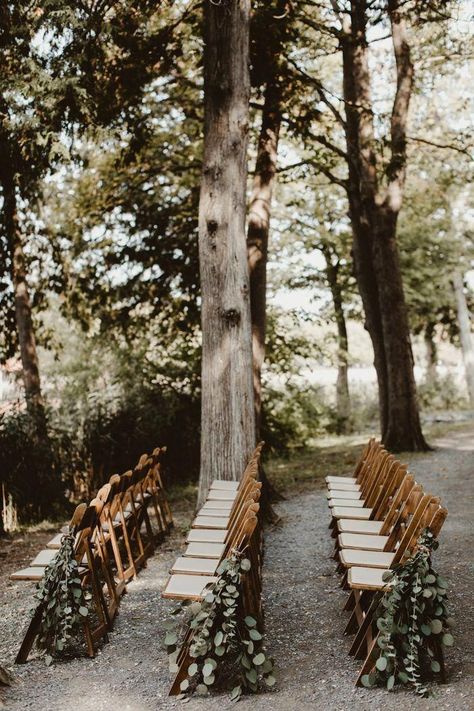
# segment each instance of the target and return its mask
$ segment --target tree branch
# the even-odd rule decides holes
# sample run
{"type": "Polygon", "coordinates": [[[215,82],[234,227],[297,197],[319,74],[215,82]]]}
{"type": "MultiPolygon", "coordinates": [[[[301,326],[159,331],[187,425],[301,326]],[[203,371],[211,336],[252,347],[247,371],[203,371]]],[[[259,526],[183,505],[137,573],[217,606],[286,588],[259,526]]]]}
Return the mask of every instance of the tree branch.
{"type": "Polygon", "coordinates": [[[336,184],[343,188],[346,191],[348,187],[348,181],[342,178],[335,176],[329,169],[313,160],[308,159],[278,169],[278,174],[303,166],[310,166],[314,168],[317,172],[321,173],[326,176],[331,183],[336,184]]]}
{"type": "Polygon", "coordinates": [[[435,147],[442,149],[446,149],[455,151],[467,155],[474,162],[474,158],[471,152],[467,148],[463,148],[452,144],[445,144],[439,143],[426,139],[420,137],[412,136],[407,136],[407,140],[410,141],[426,144],[435,147]]]}
{"type": "Polygon", "coordinates": [[[391,156],[387,170],[389,182],[387,197],[392,208],[398,211],[401,205],[401,195],[405,179],[406,167],[407,124],[409,106],[413,88],[414,70],[407,38],[407,33],[405,19],[402,15],[399,8],[399,0],[388,0],[388,12],[391,26],[393,49],[396,63],[397,85],[392,111],[391,122],[391,156]]]}
{"type": "Polygon", "coordinates": [[[287,59],[288,63],[292,65],[301,76],[314,86],[320,99],[331,111],[338,122],[343,126],[345,125],[345,121],[342,115],[326,95],[327,91],[319,80],[311,76],[297,65],[296,62],[288,57],[287,59]]]}

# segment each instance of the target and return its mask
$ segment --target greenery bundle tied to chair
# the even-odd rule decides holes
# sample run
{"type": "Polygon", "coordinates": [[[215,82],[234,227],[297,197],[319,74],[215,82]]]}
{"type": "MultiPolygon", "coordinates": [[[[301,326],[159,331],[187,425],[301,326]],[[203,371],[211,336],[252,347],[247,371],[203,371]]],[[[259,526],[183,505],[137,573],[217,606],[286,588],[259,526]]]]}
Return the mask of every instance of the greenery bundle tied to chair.
{"type": "MultiPolygon", "coordinates": [[[[248,574],[251,568],[251,561],[234,551],[231,556],[220,564],[217,572],[219,577],[206,594],[202,602],[192,602],[187,608],[184,643],[178,643],[178,624],[175,620],[169,622],[165,642],[169,652],[170,671],[177,673],[184,646],[188,644],[188,654],[191,659],[180,685],[181,692],[207,694],[210,687],[216,683],[231,688],[231,700],[238,700],[244,691],[257,692],[262,681],[270,688],[276,683],[273,674],[273,660],[268,657],[264,648],[263,636],[254,617],[245,614],[244,605],[243,576],[248,574]]],[[[173,612],[174,616],[183,610],[184,604],[180,604],[173,612]]]]}
{"type": "Polygon", "coordinates": [[[444,675],[442,646],[452,646],[453,638],[450,632],[453,622],[448,612],[447,597],[447,582],[432,569],[431,554],[438,546],[438,542],[427,528],[423,533],[414,554],[404,563],[384,574],[384,582],[391,582],[391,587],[381,595],[376,614],[376,622],[379,634],[377,641],[380,652],[374,671],[362,677],[362,684],[368,687],[384,684],[390,691],[397,682],[412,685],[418,695],[426,697],[429,693],[426,683],[438,672],[444,675]]]}
{"type": "Polygon", "coordinates": [[[46,652],[45,660],[48,665],[53,662],[53,658],[63,652],[68,641],[71,641],[83,624],[89,613],[88,602],[91,598],[91,593],[83,589],[79,573],[78,564],[75,558],[75,534],[72,530],[62,537],[60,548],[52,561],[46,569],[43,578],[38,584],[35,598],[39,603],[35,611],[42,609],[41,620],[36,644],[38,648],[46,652]]]}

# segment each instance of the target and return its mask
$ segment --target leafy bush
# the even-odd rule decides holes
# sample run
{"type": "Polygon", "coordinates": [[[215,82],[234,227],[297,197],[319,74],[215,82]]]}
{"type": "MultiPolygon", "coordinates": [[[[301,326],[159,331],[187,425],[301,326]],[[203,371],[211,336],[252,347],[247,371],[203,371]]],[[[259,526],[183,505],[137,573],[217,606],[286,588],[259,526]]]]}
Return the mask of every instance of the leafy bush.
{"type": "Polygon", "coordinates": [[[35,425],[27,413],[15,410],[0,415],[0,480],[4,493],[10,495],[21,516],[22,521],[38,519],[56,514],[64,505],[63,493],[66,482],[62,474],[62,463],[70,442],[66,434],[50,426],[48,440],[38,438],[35,425]]]}
{"type": "Polygon", "coordinates": [[[421,408],[426,411],[435,411],[457,409],[463,409],[469,406],[467,397],[451,374],[439,375],[435,380],[426,380],[419,384],[418,389],[418,395],[421,408]]]}

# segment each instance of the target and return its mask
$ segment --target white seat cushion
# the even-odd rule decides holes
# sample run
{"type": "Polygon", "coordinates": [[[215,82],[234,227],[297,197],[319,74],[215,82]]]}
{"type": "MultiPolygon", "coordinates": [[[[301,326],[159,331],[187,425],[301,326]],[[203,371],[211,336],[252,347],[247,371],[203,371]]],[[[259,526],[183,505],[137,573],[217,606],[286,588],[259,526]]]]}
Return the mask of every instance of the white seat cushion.
{"type": "Polygon", "coordinates": [[[374,550],[383,551],[388,541],[388,536],[372,535],[353,533],[341,533],[338,537],[339,547],[344,548],[364,550],[374,550]]]}
{"type": "Polygon", "coordinates": [[[390,568],[395,554],[390,552],[371,551],[350,549],[342,549],[339,553],[339,557],[342,563],[347,567],[358,566],[374,568],[390,568]]]}
{"type": "Polygon", "coordinates": [[[370,535],[379,535],[383,525],[383,521],[365,520],[357,520],[349,518],[345,519],[338,519],[337,524],[338,530],[341,532],[362,533],[370,535]]]}
{"type": "Polygon", "coordinates": [[[179,573],[205,575],[215,575],[217,568],[219,565],[219,560],[215,560],[207,558],[186,557],[182,556],[177,558],[170,571],[172,574],[179,573]]]}
{"type": "Polygon", "coordinates": [[[239,493],[237,492],[228,491],[220,490],[210,490],[207,497],[207,501],[234,501],[239,493]]]}
{"type": "Polygon", "coordinates": [[[197,515],[192,524],[192,528],[207,528],[226,529],[228,525],[229,521],[228,517],[220,517],[204,516],[197,515]]]}
{"type": "Polygon", "coordinates": [[[351,491],[329,490],[326,495],[328,499],[337,500],[341,499],[352,500],[357,500],[362,498],[362,492],[357,490],[351,491]]]}
{"type": "Polygon", "coordinates": [[[339,507],[363,508],[365,503],[362,499],[332,499],[332,498],[328,500],[328,506],[331,508],[338,506],[339,507]]]}
{"type": "Polygon", "coordinates": [[[227,530],[199,529],[191,529],[188,533],[186,541],[190,543],[194,542],[205,543],[224,543],[226,539],[228,532],[227,530]]]}
{"type": "Polygon", "coordinates": [[[215,517],[225,518],[229,519],[230,515],[229,511],[225,509],[208,509],[204,507],[198,512],[198,516],[202,516],[215,517]]]}
{"type": "Polygon", "coordinates": [[[358,508],[351,506],[335,506],[331,512],[333,517],[338,518],[370,519],[371,514],[372,516],[373,508],[358,508]]]}
{"type": "Polygon", "coordinates": [[[210,489],[230,491],[235,491],[239,488],[240,482],[236,481],[232,481],[215,479],[212,483],[210,489]]]}
{"type": "Polygon", "coordinates": [[[330,482],[326,485],[330,491],[359,491],[361,487],[356,483],[347,483],[330,482]]]}
{"type": "Polygon", "coordinates": [[[178,574],[171,576],[164,591],[161,595],[166,598],[181,599],[193,599],[195,600],[202,599],[204,590],[208,584],[216,582],[217,578],[212,576],[196,575],[185,575],[178,574]]]}
{"type": "Polygon", "coordinates": [[[381,590],[387,587],[390,587],[391,583],[383,581],[382,577],[385,571],[382,569],[363,567],[351,567],[348,572],[348,584],[352,589],[371,590],[381,590]]]}
{"type": "Polygon", "coordinates": [[[324,480],[328,483],[338,482],[339,483],[356,483],[356,479],[353,477],[347,477],[331,476],[327,476],[324,480]]]}
{"type": "Polygon", "coordinates": [[[219,559],[224,555],[225,549],[225,543],[195,542],[188,543],[188,545],[183,555],[187,557],[195,557],[204,558],[219,559]]]}
{"type": "Polygon", "coordinates": [[[219,509],[224,509],[230,512],[234,505],[234,501],[227,501],[218,500],[214,501],[207,501],[200,510],[219,509]]]}

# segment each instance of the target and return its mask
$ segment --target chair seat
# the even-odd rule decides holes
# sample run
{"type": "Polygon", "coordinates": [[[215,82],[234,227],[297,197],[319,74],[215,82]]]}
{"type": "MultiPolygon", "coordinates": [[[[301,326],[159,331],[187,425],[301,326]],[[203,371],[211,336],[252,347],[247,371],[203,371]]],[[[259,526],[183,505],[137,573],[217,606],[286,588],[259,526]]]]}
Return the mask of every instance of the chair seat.
{"type": "Polygon", "coordinates": [[[328,499],[337,500],[341,499],[352,500],[357,500],[362,498],[362,492],[357,490],[352,491],[336,490],[329,490],[326,495],[328,499]]]}
{"type": "Polygon", "coordinates": [[[339,546],[342,548],[351,549],[383,551],[388,541],[388,536],[359,534],[355,533],[341,533],[338,537],[339,546]]]}
{"type": "Polygon", "coordinates": [[[10,580],[21,580],[40,581],[42,578],[46,567],[34,566],[36,567],[28,567],[13,573],[9,576],[10,580]]]}
{"type": "Polygon", "coordinates": [[[228,517],[221,517],[203,516],[197,515],[192,524],[192,528],[205,528],[226,529],[228,525],[229,521],[228,517]]]}
{"type": "Polygon", "coordinates": [[[340,507],[363,508],[365,503],[362,499],[332,499],[332,498],[328,500],[328,504],[329,508],[340,507]]]}
{"type": "Polygon", "coordinates": [[[337,482],[338,483],[356,483],[356,479],[354,477],[350,476],[328,476],[324,478],[326,482],[329,483],[337,482]]]}
{"type": "Polygon", "coordinates": [[[206,509],[204,510],[217,509],[224,509],[229,512],[231,511],[234,505],[234,501],[227,501],[217,500],[215,501],[208,501],[202,506],[201,510],[206,509]]]}
{"type": "Polygon", "coordinates": [[[198,558],[181,556],[177,558],[171,569],[171,574],[182,573],[200,575],[215,575],[217,568],[219,565],[219,560],[215,560],[206,558],[198,558]]]}
{"type": "Polygon", "coordinates": [[[212,483],[210,489],[218,490],[231,491],[235,491],[239,488],[240,482],[236,481],[232,481],[216,479],[212,483]]]}
{"type": "Polygon", "coordinates": [[[355,483],[344,482],[340,483],[336,482],[330,482],[326,485],[330,491],[359,491],[361,487],[359,484],[355,483]]]}
{"type": "Polygon", "coordinates": [[[182,599],[201,600],[203,597],[203,593],[207,585],[216,582],[217,578],[212,576],[188,575],[177,574],[171,576],[165,589],[162,594],[163,598],[182,599]]]}
{"type": "Polygon", "coordinates": [[[189,543],[224,543],[227,537],[228,531],[226,530],[200,529],[194,529],[189,531],[186,540],[189,543]]]}
{"type": "Polygon", "coordinates": [[[230,515],[229,511],[225,509],[212,509],[214,508],[208,509],[204,507],[198,512],[198,516],[203,516],[216,517],[225,518],[229,519],[230,515]]]}
{"type": "Polygon", "coordinates": [[[383,581],[383,575],[386,570],[367,567],[351,567],[348,571],[348,584],[352,589],[369,590],[381,590],[385,588],[390,587],[391,583],[383,581]]]}
{"type": "Polygon", "coordinates": [[[381,568],[385,569],[390,567],[392,563],[395,554],[391,552],[384,552],[368,550],[343,549],[339,553],[339,557],[344,566],[349,567],[356,566],[360,566],[372,568],[381,568]]]}
{"type": "Polygon", "coordinates": [[[45,549],[40,551],[31,563],[31,567],[39,567],[37,566],[43,567],[49,565],[57,555],[57,550],[49,549],[45,549]]]}
{"type": "Polygon", "coordinates": [[[54,549],[56,550],[60,548],[63,535],[65,535],[61,533],[59,533],[55,536],[46,544],[47,548],[54,549]]]}
{"type": "Polygon", "coordinates": [[[237,496],[238,492],[229,491],[221,490],[210,490],[207,497],[207,501],[229,501],[233,502],[237,496]]]}
{"type": "Polygon", "coordinates": [[[197,542],[190,542],[188,545],[183,555],[186,557],[194,557],[215,559],[219,559],[224,555],[225,549],[225,543],[213,543],[205,542],[201,543],[197,542]]]}
{"type": "Polygon", "coordinates": [[[372,508],[358,508],[351,506],[335,506],[331,511],[333,518],[350,518],[366,520],[369,519],[372,514],[373,510],[372,508]]]}
{"type": "Polygon", "coordinates": [[[342,533],[361,533],[369,535],[379,535],[383,525],[383,521],[363,520],[356,520],[352,518],[338,519],[337,524],[338,530],[342,533]]]}

